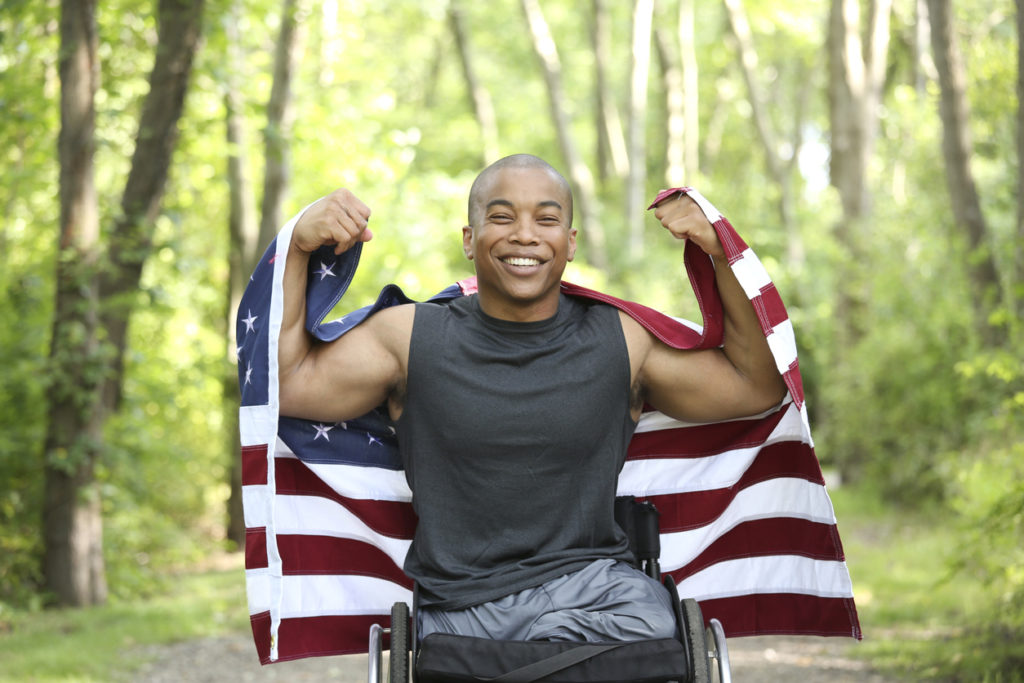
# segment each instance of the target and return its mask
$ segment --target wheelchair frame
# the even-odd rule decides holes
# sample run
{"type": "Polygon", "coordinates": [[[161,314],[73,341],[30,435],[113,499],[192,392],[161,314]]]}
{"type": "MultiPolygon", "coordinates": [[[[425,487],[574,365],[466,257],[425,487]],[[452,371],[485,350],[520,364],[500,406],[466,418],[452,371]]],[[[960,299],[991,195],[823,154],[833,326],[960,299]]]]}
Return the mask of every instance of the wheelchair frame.
{"type": "MultiPolygon", "coordinates": [[[[660,554],[659,514],[653,503],[640,502],[631,497],[621,497],[616,500],[616,520],[626,532],[638,567],[647,575],[663,584],[673,597],[678,625],[678,638],[686,655],[689,677],[679,683],[710,683],[713,679],[721,683],[731,683],[731,671],[724,628],[718,619],[711,619],[706,629],[699,604],[693,599],[680,600],[671,576],[662,577],[658,559],[660,554]]],[[[385,628],[378,624],[370,625],[369,634],[368,683],[383,683],[383,635],[390,635],[388,683],[416,683],[415,667],[420,648],[416,632],[416,594],[411,615],[408,603],[396,602],[391,611],[391,628],[385,628]]],[[[536,678],[515,678],[524,681],[543,681],[554,672],[547,672],[536,678]]],[[[507,676],[502,676],[494,680],[505,680],[507,676]]],[[[584,652],[580,657],[581,661],[587,657],[584,652]]],[[[584,646],[593,644],[579,643],[584,646]]]]}

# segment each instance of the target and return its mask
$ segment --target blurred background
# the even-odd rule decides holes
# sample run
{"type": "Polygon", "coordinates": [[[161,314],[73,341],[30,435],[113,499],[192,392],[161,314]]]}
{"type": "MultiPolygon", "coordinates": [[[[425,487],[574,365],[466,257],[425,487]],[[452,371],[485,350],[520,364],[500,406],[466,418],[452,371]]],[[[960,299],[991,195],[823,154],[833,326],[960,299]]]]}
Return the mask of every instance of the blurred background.
{"type": "Polygon", "coordinates": [[[469,183],[488,162],[518,151],[540,155],[561,170],[574,186],[581,252],[565,278],[700,321],[682,265],[682,250],[644,209],[659,188],[684,185],[700,188],[755,249],[779,287],[794,322],[818,455],[831,479],[867,637],[883,634],[867,655],[880,667],[957,680],[1017,680],[1024,661],[1024,215],[1022,207],[1021,5],[1005,0],[491,0],[244,0],[2,0],[0,9],[0,647],[57,607],[140,605],[245,541],[239,501],[233,310],[257,257],[291,214],[341,185],[371,206],[374,235],[344,306],[360,307],[391,281],[419,300],[472,273],[459,241],[469,183]]]}

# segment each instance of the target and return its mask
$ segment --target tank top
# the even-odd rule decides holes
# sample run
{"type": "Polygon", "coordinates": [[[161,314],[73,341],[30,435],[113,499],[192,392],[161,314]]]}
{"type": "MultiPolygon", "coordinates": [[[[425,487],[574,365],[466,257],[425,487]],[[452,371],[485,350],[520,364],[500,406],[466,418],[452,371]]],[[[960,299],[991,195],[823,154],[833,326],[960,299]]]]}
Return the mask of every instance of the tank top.
{"type": "Polygon", "coordinates": [[[539,322],[517,323],[491,318],[481,311],[476,294],[444,304],[417,304],[409,354],[407,393],[396,428],[403,462],[419,523],[405,563],[405,572],[419,584],[421,604],[444,609],[460,609],[496,599],[542,583],[603,558],[630,560],[627,538],[613,519],[617,479],[635,426],[629,407],[630,370],[627,348],[617,310],[607,305],[561,296],[556,316],[539,322]]]}

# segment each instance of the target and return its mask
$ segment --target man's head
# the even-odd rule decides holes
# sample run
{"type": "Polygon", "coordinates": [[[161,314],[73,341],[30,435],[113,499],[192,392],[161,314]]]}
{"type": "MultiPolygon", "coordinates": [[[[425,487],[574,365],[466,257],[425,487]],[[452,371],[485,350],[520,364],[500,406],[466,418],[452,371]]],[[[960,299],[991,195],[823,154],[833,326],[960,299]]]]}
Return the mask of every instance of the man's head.
{"type": "Polygon", "coordinates": [[[491,316],[511,320],[536,320],[550,317],[557,311],[561,278],[567,263],[574,258],[576,247],[576,231],[572,226],[572,198],[569,186],[565,179],[547,163],[531,155],[515,155],[496,162],[483,171],[474,182],[469,199],[469,224],[463,228],[463,245],[466,256],[474,261],[481,306],[491,316]]]}
{"type": "Polygon", "coordinates": [[[516,154],[500,159],[484,169],[477,177],[471,187],[468,202],[468,226],[473,227],[478,226],[483,212],[485,201],[482,196],[489,187],[497,173],[505,169],[535,169],[542,170],[550,174],[562,188],[565,200],[564,209],[568,218],[568,224],[571,228],[573,211],[573,198],[570,185],[562,175],[552,166],[541,158],[528,154],[516,154]]]}

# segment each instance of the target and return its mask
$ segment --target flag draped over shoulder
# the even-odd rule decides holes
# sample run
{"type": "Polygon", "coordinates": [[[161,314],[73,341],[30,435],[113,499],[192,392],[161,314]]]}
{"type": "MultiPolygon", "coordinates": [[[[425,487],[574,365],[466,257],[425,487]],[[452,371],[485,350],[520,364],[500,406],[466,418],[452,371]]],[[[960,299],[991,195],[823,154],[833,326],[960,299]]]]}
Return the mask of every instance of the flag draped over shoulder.
{"type": "MultiPolygon", "coordinates": [[[[729,636],[785,634],[861,637],[851,584],[833,512],[811,439],[792,327],[780,297],[762,265],[724,217],[696,191],[684,187],[660,193],[651,207],[679,192],[691,195],[714,225],[732,269],[754,307],[789,393],[781,406],[758,416],[713,423],[683,423],[653,411],[645,412],[631,441],[617,492],[653,501],[661,513],[662,570],[675,578],[681,596],[699,599],[705,618],[719,618],[729,636]]],[[[261,260],[242,299],[237,320],[243,487],[246,532],[245,565],[250,618],[259,658],[264,663],[313,656],[366,652],[370,624],[387,624],[392,603],[411,600],[412,581],[401,570],[416,524],[394,432],[386,413],[376,411],[343,423],[323,423],[279,416],[277,342],[281,323],[284,267],[296,216],[284,227],[261,260]]],[[[687,243],[683,257],[703,315],[703,328],[648,308],[563,282],[563,293],[606,302],[625,310],[665,343],[678,348],[712,348],[722,344],[723,308],[715,286],[713,261],[693,243],[687,243]]],[[[331,322],[324,320],[350,284],[362,250],[360,243],[339,257],[327,246],[310,256],[307,292],[307,329],[319,340],[331,342],[383,307],[412,302],[394,285],[386,286],[375,303],[331,322]]],[[[431,301],[440,303],[475,293],[475,277],[439,292],[431,301]]]]}

